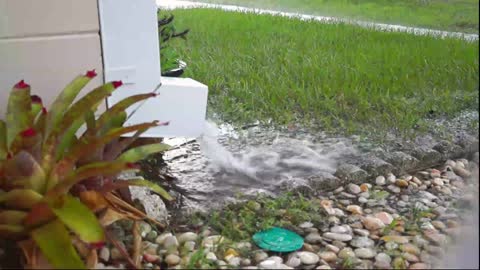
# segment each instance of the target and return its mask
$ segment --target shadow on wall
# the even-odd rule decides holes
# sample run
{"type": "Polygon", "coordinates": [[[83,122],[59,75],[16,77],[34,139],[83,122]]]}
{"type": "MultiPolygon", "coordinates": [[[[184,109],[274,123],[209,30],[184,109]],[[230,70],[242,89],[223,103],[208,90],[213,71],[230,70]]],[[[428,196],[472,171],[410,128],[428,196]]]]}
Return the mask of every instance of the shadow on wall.
{"type": "MultiPolygon", "coordinates": [[[[474,206],[471,210],[474,212],[465,220],[465,230],[461,234],[456,244],[449,248],[445,258],[440,267],[440,269],[479,269],[479,201],[478,186],[475,191],[475,201],[474,206]]],[[[477,184],[479,181],[479,173],[476,169],[474,178],[477,184]]]]}

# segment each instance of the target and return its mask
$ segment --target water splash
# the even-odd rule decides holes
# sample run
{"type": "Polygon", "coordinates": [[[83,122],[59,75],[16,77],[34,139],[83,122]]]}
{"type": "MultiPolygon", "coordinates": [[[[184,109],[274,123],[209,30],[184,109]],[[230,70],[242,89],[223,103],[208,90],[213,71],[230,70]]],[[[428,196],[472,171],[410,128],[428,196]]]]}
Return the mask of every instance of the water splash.
{"type": "Polygon", "coordinates": [[[204,135],[194,142],[183,148],[183,152],[179,152],[176,157],[170,157],[169,166],[175,176],[179,178],[179,185],[197,194],[201,200],[206,198],[220,201],[232,197],[235,192],[245,193],[266,192],[276,192],[284,182],[294,179],[302,180],[320,173],[334,173],[339,162],[346,156],[356,154],[357,150],[349,139],[343,138],[327,138],[321,134],[288,134],[283,132],[256,127],[246,130],[237,130],[227,125],[218,126],[211,122],[207,122],[204,135]]]}
{"type": "Polygon", "coordinates": [[[284,137],[278,132],[273,136],[274,138],[270,144],[248,146],[242,151],[233,153],[218,142],[221,130],[218,126],[211,122],[207,122],[205,134],[199,140],[201,152],[210,160],[210,169],[215,172],[224,172],[234,174],[243,174],[257,181],[264,181],[267,179],[280,179],[290,177],[302,177],[316,174],[322,172],[334,173],[336,169],[339,158],[347,154],[352,154],[357,152],[351,143],[345,140],[315,142],[293,138],[284,137]]]}

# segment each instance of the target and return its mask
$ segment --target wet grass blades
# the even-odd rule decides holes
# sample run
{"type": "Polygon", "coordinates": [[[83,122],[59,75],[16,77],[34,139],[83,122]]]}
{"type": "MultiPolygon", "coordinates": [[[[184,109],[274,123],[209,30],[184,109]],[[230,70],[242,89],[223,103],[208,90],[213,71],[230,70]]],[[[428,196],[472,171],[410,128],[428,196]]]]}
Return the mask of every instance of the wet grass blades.
{"type": "Polygon", "coordinates": [[[210,215],[197,214],[197,218],[203,219],[206,225],[215,231],[228,239],[235,241],[245,240],[250,241],[252,235],[260,231],[276,226],[294,230],[301,223],[309,221],[316,225],[323,224],[325,217],[319,203],[314,200],[308,199],[297,193],[286,193],[274,198],[268,197],[264,195],[260,195],[256,198],[242,203],[231,204],[222,209],[209,214],[210,215]]]}
{"type": "Polygon", "coordinates": [[[478,33],[479,17],[479,0],[399,0],[395,1],[387,0],[298,0],[294,1],[288,0],[265,0],[261,1],[251,0],[201,0],[198,2],[207,2],[221,4],[231,4],[251,7],[303,13],[316,15],[333,16],[345,18],[406,25],[424,27],[445,30],[478,33]]]}
{"type": "Polygon", "coordinates": [[[191,26],[189,41],[177,45],[182,55],[188,56],[189,67],[185,75],[207,84],[210,92],[210,110],[221,114],[224,119],[236,123],[249,123],[257,119],[282,125],[315,123],[323,129],[351,133],[365,130],[372,134],[392,131],[403,135],[416,134],[426,130],[431,120],[437,117],[453,117],[457,113],[467,109],[478,109],[478,42],[467,42],[455,39],[444,39],[400,33],[379,32],[343,24],[323,24],[296,20],[268,15],[261,15],[227,12],[210,9],[174,10],[179,27],[191,26]]]}

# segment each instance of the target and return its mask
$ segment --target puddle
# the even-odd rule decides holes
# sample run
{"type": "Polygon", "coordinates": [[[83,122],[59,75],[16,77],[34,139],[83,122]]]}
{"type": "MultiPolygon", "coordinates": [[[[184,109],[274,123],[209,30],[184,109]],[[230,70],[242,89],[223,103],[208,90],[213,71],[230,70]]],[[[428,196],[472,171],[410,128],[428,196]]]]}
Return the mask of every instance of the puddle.
{"type": "Polygon", "coordinates": [[[298,181],[323,172],[334,173],[340,160],[356,155],[360,151],[349,138],[328,138],[322,134],[311,135],[303,132],[287,133],[255,127],[238,132],[228,125],[217,126],[209,121],[206,125],[206,134],[197,140],[186,139],[173,141],[165,140],[170,144],[183,145],[166,153],[164,158],[172,175],[178,178],[177,185],[190,192],[194,200],[185,202],[187,207],[197,209],[211,208],[221,205],[235,197],[236,193],[253,194],[260,192],[276,193],[285,181],[298,181]]]}
{"type": "Polygon", "coordinates": [[[324,133],[304,128],[289,129],[285,128],[278,129],[257,125],[240,128],[235,128],[227,124],[217,125],[207,121],[204,135],[197,139],[174,138],[163,140],[174,148],[162,156],[167,165],[166,169],[173,176],[177,178],[176,185],[188,192],[192,199],[186,199],[182,207],[188,210],[204,210],[218,207],[235,198],[237,193],[247,194],[264,193],[277,194],[286,186],[305,183],[309,177],[326,173],[334,174],[339,163],[360,164],[363,156],[369,154],[377,155],[378,148],[389,152],[409,150],[420,146],[431,148],[437,143],[438,139],[459,136],[466,132],[478,139],[478,130],[468,132],[468,124],[478,120],[478,112],[465,112],[450,120],[431,121],[432,132],[417,137],[412,141],[405,141],[393,135],[386,139],[383,144],[374,143],[367,139],[360,140],[359,136],[343,137],[332,137],[324,133]]]}

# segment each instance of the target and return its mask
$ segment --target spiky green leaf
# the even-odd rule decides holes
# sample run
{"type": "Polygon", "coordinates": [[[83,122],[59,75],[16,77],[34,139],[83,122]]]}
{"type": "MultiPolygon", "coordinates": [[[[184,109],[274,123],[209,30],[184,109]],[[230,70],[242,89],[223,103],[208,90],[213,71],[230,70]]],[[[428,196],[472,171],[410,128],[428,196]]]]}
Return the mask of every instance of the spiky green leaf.
{"type": "Polygon", "coordinates": [[[20,132],[29,128],[32,124],[30,121],[31,105],[30,88],[31,87],[27,86],[22,88],[13,88],[10,94],[7,106],[6,122],[7,130],[7,146],[9,147],[16,137],[20,132]]]}
{"type": "Polygon", "coordinates": [[[65,113],[59,121],[59,124],[52,127],[52,130],[44,144],[42,166],[48,170],[52,166],[58,150],[57,145],[59,138],[79,119],[84,120],[85,113],[90,110],[96,110],[96,107],[109,95],[115,90],[113,83],[107,83],[93,90],[72,105],[65,113]]]}
{"type": "Polygon", "coordinates": [[[14,176],[18,179],[13,180],[13,182],[20,183],[23,188],[30,189],[39,193],[43,194],[45,189],[46,183],[46,175],[43,169],[37,161],[32,154],[26,151],[22,150],[14,156],[14,158],[8,161],[8,164],[5,170],[10,176],[14,176]]]}
{"type": "Polygon", "coordinates": [[[104,231],[98,220],[88,207],[81,203],[80,200],[69,195],[65,195],[57,198],[49,203],[50,207],[57,217],[71,230],[78,235],[80,239],[88,243],[99,243],[105,241],[104,231]]]}
{"type": "Polygon", "coordinates": [[[153,93],[148,93],[146,94],[141,94],[130,96],[120,101],[114,105],[106,111],[99,117],[98,122],[98,126],[100,127],[106,124],[111,118],[115,117],[120,113],[124,112],[127,108],[136,103],[141,101],[155,96],[155,94],[153,93]]]}
{"type": "Polygon", "coordinates": [[[165,199],[170,201],[173,200],[173,199],[169,193],[164,189],[158,185],[152,182],[142,179],[135,179],[131,180],[122,180],[124,181],[130,186],[139,186],[146,187],[157,193],[165,199]]]}
{"type": "Polygon", "coordinates": [[[65,226],[58,220],[56,220],[31,231],[31,235],[33,239],[52,266],[58,269],[87,269],[74,248],[69,232],[65,226]]]}
{"type": "Polygon", "coordinates": [[[169,145],[160,143],[158,144],[153,144],[141,146],[134,148],[131,149],[125,152],[117,158],[118,161],[129,162],[136,162],[141,160],[147,157],[152,154],[165,151],[169,149],[170,147],[169,145]]]}
{"type": "MultiPolygon", "coordinates": [[[[151,127],[157,126],[156,121],[151,123],[146,123],[140,124],[114,129],[109,132],[101,137],[95,137],[87,138],[83,141],[78,142],[77,144],[73,146],[63,159],[57,162],[54,169],[54,178],[58,177],[62,177],[71,171],[76,161],[93,151],[99,148],[104,147],[104,145],[110,142],[114,139],[120,137],[121,135],[136,131],[141,130],[147,129],[151,127]]],[[[54,186],[49,184],[48,186],[50,187],[54,186]]]]}
{"type": "Polygon", "coordinates": [[[106,123],[101,126],[99,126],[99,135],[104,135],[108,132],[112,130],[117,128],[121,128],[123,126],[127,119],[127,114],[125,111],[121,111],[123,112],[120,112],[116,115],[110,118],[106,123]]]}
{"type": "Polygon", "coordinates": [[[0,224],[4,224],[17,225],[22,224],[23,220],[27,217],[27,212],[23,211],[15,210],[1,210],[0,213],[0,224]]]}
{"type": "Polygon", "coordinates": [[[123,171],[132,170],[130,163],[126,162],[99,162],[90,164],[83,166],[79,168],[74,171],[61,182],[48,191],[47,197],[54,198],[65,194],[76,184],[81,181],[90,177],[99,176],[110,176],[118,174],[123,171]]]}
{"type": "Polygon", "coordinates": [[[0,194],[0,204],[4,204],[8,207],[11,207],[17,209],[28,209],[32,208],[35,204],[39,203],[43,198],[42,195],[32,190],[26,189],[13,189],[8,192],[0,194]]]}
{"type": "Polygon", "coordinates": [[[58,146],[55,160],[58,160],[62,158],[66,151],[72,147],[77,138],[76,135],[77,132],[84,123],[84,119],[77,119],[64,134],[58,146]]]}
{"type": "Polygon", "coordinates": [[[47,133],[49,133],[51,129],[59,123],[67,109],[73,102],[83,88],[91,79],[91,78],[83,75],[79,75],[63,89],[61,93],[57,97],[50,107],[50,109],[47,121],[47,133]]]}

